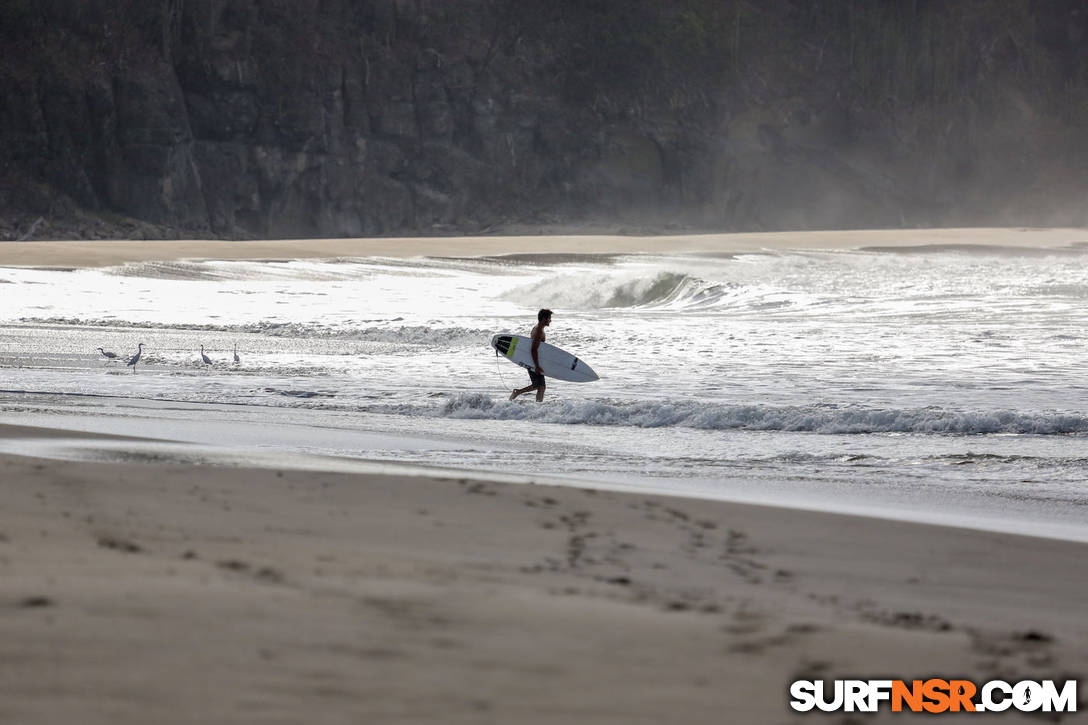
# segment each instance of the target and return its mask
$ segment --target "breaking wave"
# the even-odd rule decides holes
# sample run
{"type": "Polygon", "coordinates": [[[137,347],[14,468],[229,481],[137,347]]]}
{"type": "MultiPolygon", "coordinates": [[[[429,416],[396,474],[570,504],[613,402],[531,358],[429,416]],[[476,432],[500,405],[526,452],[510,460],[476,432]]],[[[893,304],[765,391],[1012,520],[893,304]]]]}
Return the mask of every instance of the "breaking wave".
{"type": "Polygon", "coordinates": [[[708,307],[716,304],[729,295],[735,294],[740,286],[730,283],[714,283],[681,273],[660,272],[654,276],[627,278],[610,275],[562,275],[511,290],[503,295],[504,299],[520,303],[530,302],[530,306],[554,307],[565,309],[590,309],[670,306],[679,307],[708,307]]]}
{"type": "Polygon", "coordinates": [[[629,402],[554,401],[541,405],[495,400],[487,394],[462,394],[446,402],[439,411],[442,416],[459,419],[523,420],[546,423],[651,428],[680,427],[707,430],[744,430],[806,432],[830,434],[904,433],[961,435],[1004,434],[1050,435],[1088,433],[1088,417],[1062,413],[1024,414],[1013,411],[957,411],[934,407],[914,409],[872,409],[856,406],[739,406],[671,401],[629,402]]]}

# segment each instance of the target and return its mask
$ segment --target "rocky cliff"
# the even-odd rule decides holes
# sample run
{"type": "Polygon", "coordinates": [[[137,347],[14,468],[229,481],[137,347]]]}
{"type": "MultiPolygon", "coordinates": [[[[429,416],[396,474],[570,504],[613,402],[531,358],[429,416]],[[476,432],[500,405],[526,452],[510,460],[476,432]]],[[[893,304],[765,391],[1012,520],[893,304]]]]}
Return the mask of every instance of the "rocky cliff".
{"type": "Polygon", "coordinates": [[[0,237],[213,236],[225,238],[479,233],[563,228],[612,231],[788,229],[955,225],[1081,225],[1088,222],[1083,201],[1088,115],[1088,3],[1084,0],[981,0],[972,3],[742,0],[2,0],[0,15],[0,237]]]}

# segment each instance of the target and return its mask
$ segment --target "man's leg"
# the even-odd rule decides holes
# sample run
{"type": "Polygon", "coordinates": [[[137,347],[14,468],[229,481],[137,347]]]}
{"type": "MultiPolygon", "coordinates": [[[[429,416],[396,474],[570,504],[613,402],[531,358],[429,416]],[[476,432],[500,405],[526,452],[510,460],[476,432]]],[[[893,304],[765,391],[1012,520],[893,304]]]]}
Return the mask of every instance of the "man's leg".
{"type": "Polygon", "coordinates": [[[546,384],[541,384],[537,389],[536,400],[538,403],[543,401],[544,396],[546,388],[546,384]]]}
{"type": "MultiPolygon", "coordinates": [[[[530,384],[521,389],[510,393],[510,399],[511,401],[519,395],[543,388],[543,385],[530,384]]],[[[541,393],[536,393],[537,400],[540,400],[541,393]]]]}

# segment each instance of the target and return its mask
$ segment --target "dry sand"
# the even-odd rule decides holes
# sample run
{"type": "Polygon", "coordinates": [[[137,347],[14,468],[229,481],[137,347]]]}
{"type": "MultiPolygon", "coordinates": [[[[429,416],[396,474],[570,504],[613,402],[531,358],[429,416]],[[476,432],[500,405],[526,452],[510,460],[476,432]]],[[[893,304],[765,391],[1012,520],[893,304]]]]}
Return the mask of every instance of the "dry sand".
{"type": "MultiPolygon", "coordinates": [[[[183,723],[801,723],[812,718],[788,711],[788,683],[797,678],[966,676],[975,680],[1076,678],[1088,671],[1088,550],[1082,544],[788,509],[542,486],[425,478],[169,465],[77,463],[4,456],[0,469],[0,722],[132,725],[183,723]]],[[[876,716],[833,716],[831,722],[905,722],[914,718],[886,712],[876,716]]],[[[2,426],[0,437],[26,436],[36,431],[2,426]]],[[[1028,722],[1016,715],[1000,717],[1001,723],[1028,722]]]]}
{"type": "Polygon", "coordinates": [[[383,256],[476,256],[518,253],[636,253],[697,252],[734,253],[773,249],[842,249],[872,247],[1016,247],[1040,249],[1062,249],[1088,246],[1088,231],[1081,229],[998,229],[865,230],[646,236],[577,235],[335,239],[253,241],[61,241],[0,243],[0,266],[108,266],[128,262],[191,259],[251,260],[383,256]]]}

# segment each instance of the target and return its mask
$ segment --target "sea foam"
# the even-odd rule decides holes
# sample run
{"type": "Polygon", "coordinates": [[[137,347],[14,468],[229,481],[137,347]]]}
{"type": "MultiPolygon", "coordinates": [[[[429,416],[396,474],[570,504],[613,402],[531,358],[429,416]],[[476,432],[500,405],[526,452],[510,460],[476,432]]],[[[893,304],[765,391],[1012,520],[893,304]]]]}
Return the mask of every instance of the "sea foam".
{"type": "Polygon", "coordinates": [[[1058,412],[1023,414],[1012,411],[961,411],[935,407],[908,409],[877,409],[858,406],[813,405],[803,406],[732,405],[682,401],[615,402],[555,400],[542,405],[496,400],[489,395],[476,393],[460,395],[446,402],[439,410],[441,416],[464,419],[525,420],[545,423],[648,428],[679,427],[707,430],[739,430],[784,431],[835,434],[901,433],[966,435],[979,434],[1025,434],[1046,435],[1088,433],[1088,417],[1058,412]]]}

